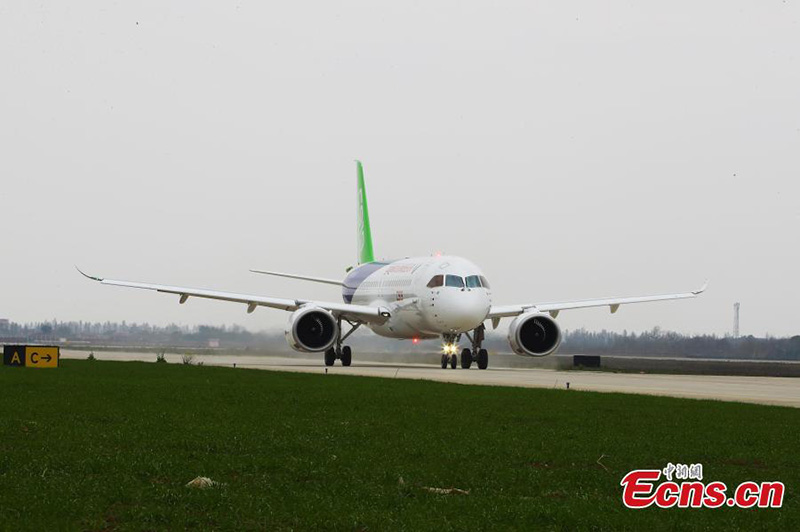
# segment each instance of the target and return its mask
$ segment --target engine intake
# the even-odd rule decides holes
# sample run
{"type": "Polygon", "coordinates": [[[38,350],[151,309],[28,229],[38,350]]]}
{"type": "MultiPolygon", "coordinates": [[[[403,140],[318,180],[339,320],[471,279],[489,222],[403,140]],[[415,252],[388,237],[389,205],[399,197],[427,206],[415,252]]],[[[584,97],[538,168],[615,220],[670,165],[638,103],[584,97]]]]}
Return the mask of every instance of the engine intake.
{"type": "Polygon", "coordinates": [[[331,347],[335,341],[338,334],[338,324],[333,315],[327,310],[317,307],[302,307],[291,314],[285,332],[285,336],[288,343],[294,350],[306,352],[315,352],[324,351],[331,347]]]}
{"type": "Polygon", "coordinates": [[[550,354],[558,348],[562,339],[559,327],[555,321],[546,315],[532,313],[519,315],[509,326],[508,339],[514,353],[523,356],[545,356],[550,354]]]}

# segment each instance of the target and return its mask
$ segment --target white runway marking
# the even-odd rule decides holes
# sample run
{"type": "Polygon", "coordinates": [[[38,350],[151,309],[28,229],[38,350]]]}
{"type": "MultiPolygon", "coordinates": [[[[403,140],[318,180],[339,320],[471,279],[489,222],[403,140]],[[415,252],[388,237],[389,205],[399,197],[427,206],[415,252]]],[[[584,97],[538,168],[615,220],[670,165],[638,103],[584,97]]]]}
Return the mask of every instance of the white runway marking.
{"type": "MultiPolygon", "coordinates": [[[[437,366],[393,363],[373,363],[362,361],[353,361],[353,366],[345,368],[338,364],[327,369],[329,374],[356,375],[390,378],[419,379],[463,384],[565,389],[568,381],[572,390],[580,390],[655,395],[754,403],[800,407],[800,379],[794,378],[616,373],[587,371],[560,371],[544,369],[520,369],[490,368],[482,371],[474,367],[468,370],[458,369],[442,369],[437,366]]],[[[209,365],[268,370],[325,374],[325,367],[321,360],[317,361],[302,358],[226,355],[197,355],[194,360],[209,365]]],[[[94,352],[97,358],[103,360],[136,361],[155,362],[155,353],[140,353],[94,352]]],[[[86,359],[88,352],[62,350],[62,359],[86,359]]],[[[169,363],[181,363],[181,355],[166,355],[169,363]]]]}

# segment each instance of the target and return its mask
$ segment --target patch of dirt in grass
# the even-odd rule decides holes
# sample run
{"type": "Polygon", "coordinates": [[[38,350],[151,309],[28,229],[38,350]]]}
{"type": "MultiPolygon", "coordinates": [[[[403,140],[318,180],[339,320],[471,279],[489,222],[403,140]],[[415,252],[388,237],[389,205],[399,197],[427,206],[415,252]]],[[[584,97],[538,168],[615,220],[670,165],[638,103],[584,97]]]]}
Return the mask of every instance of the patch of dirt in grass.
{"type": "Polygon", "coordinates": [[[533,461],[535,462],[529,462],[526,466],[536,469],[550,469],[554,466],[546,462],[539,462],[533,461]]]}

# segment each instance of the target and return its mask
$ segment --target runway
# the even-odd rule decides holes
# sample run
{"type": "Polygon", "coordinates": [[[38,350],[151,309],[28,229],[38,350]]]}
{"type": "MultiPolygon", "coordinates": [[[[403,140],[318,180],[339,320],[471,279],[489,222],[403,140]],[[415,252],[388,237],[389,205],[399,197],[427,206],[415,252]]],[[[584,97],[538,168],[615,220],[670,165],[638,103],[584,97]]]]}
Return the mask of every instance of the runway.
{"type": "MultiPolygon", "coordinates": [[[[486,370],[470,369],[447,369],[425,364],[371,363],[367,361],[354,361],[351,367],[334,366],[326,369],[321,361],[299,358],[260,356],[219,355],[197,355],[193,362],[207,365],[279,371],[325,374],[356,375],[389,378],[418,379],[472,385],[506,386],[563,389],[627,393],[729,401],[787,406],[800,408],[800,382],[797,378],[616,373],[593,371],[563,371],[544,369],[525,369],[490,368],[486,370]]],[[[95,352],[95,358],[103,360],[154,362],[156,357],[153,353],[95,352]]],[[[88,353],[83,351],[62,350],[61,357],[65,359],[87,359],[88,353]]],[[[169,363],[181,363],[181,355],[166,355],[169,363]]]]}

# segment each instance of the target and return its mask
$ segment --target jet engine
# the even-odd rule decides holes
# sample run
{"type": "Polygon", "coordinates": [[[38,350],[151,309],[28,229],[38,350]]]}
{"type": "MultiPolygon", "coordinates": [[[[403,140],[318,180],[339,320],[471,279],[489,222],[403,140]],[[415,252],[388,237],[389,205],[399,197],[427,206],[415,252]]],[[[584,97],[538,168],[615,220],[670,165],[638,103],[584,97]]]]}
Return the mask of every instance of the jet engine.
{"type": "Polygon", "coordinates": [[[338,326],[337,321],[329,311],[318,307],[310,306],[304,306],[292,313],[286,326],[285,335],[287,342],[294,350],[306,352],[316,352],[325,351],[333,345],[338,335],[338,326]]]}
{"type": "Polygon", "coordinates": [[[523,356],[546,356],[555,351],[560,344],[561,340],[560,328],[554,320],[544,314],[526,313],[515,318],[508,328],[508,339],[514,353],[523,356]]]}

